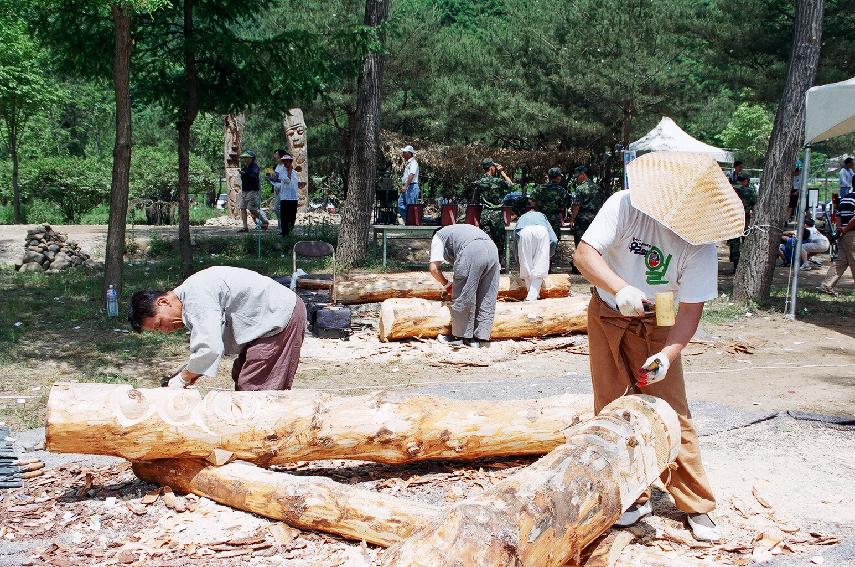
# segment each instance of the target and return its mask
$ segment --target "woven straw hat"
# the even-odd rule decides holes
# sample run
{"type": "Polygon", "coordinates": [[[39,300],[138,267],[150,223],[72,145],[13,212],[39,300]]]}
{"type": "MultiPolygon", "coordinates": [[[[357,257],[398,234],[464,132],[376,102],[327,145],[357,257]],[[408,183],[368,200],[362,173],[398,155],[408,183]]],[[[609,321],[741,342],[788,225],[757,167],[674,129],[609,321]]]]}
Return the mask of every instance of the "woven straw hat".
{"type": "Polygon", "coordinates": [[[651,152],[634,160],[626,167],[632,205],[668,228],[691,244],[696,245],[718,242],[742,235],[745,223],[744,207],[735,191],[714,159],[701,154],[678,152],[651,152]]]}

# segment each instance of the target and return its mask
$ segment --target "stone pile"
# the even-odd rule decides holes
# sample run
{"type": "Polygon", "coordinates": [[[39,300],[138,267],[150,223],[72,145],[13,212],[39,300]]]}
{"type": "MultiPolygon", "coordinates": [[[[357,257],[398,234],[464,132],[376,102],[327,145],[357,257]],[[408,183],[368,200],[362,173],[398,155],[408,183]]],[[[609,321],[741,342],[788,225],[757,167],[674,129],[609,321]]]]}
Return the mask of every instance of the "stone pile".
{"type": "Polygon", "coordinates": [[[12,443],[13,439],[10,435],[10,430],[6,427],[0,427],[0,489],[5,488],[16,488],[22,486],[22,481],[21,472],[16,463],[17,459],[12,443]]]}
{"type": "Polygon", "coordinates": [[[67,240],[67,235],[56,231],[49,225],[45,224],[28,230],[25,243],[25,250],[23,255],[16,263],[16,270],[34,272],[44,271],[54,273],[66,268],[81,266],[91,267],[95,265],[88,254],[82,251],[77,242],[67,240]]]}

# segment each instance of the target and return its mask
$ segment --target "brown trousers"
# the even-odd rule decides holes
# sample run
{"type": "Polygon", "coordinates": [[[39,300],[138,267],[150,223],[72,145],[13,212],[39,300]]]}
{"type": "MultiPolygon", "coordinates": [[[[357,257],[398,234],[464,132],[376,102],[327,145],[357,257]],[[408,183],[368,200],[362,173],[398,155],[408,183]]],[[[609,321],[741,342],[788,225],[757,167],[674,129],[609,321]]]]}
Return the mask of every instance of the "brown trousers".
{"type": "Polygon", "coordinates": [[[259,338],[243,346],[239,355],[235,360],[232,369],[232,376],[237,391],[269,390],[290,390],[297,369],[306,326],[307,315],[304,302],[298,296],[293,313],[286,327],[280,332],[272,336],[259,338]]]}
{"type": "MultiPolygon", "coordinates": [[[[642,393],[658,397],[668,402],[678,414],[681,427],[681,444],[676,461],[676,470],[665,470],[660,477],[681,511],[689,513],[706,513],[715,508],[715,500],[701,460],[698,436],[693,426],[687,402],[681,360],[672,363],[665,379],[640,390],[635,383],[637,372],[648,357],[662,350],[670,328],[655,326],[655,315],[643,317],[626,317],[612,309],[599,298],[597,292],[593,291],[588,312],[588,325],[590,361],[596,415],[609,403],[627,393],[642,393]]],[[[639,499],[639,503],[647,501],[650,497],[650,489],[639,499]]]]}
{"type": "Polygon", "coordinates": [[[838,240],[838,256],[834,263],[829,269],[825,279],[821,285],[827,288],[833,288],[838,282],[848,267],[854,280],[855,278],[855,231],[846,234],[838,240]]]}

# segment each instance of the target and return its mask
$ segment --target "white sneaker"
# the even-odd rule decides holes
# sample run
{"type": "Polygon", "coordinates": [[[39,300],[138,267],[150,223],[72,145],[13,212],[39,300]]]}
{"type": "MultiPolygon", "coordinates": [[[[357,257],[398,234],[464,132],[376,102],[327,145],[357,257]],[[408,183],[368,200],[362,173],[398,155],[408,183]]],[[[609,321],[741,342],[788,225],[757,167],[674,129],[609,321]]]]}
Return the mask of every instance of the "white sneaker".
{"type": "Polygon", "coordinates": [[[721,540],[721,535],[720,530],[705,512],[700,514],[688,514],[687,518],[689,526],[695,539],[699,541],[716,542],[721,540]]]}
{"type": "Polygon", "coordinates": [[[624,512],[615,524],[615,526],[622,527],[632,526],[642,518],[652,513],[652,502],[650,500],[640,505],[634,504],[624,512]]]}
{"type": "Polygon", "coordinates": [[[804,263],[806,264],[801,265],[799,269],[801,271],[811,271],[815,268],[814,267],[813,265],[809,263],[804,263]]]}
{"type": "Polygon", "coordinates": [[[447,344],[450,346],[463,346],[463,339],[459,338],[452,335],[447,335],[441,334],[437,336],[437,341],[440,343],[447,344]]]}
{"type": "Polygon", "coordinates": [[[462,342],[466,347],[473,348],[481,348],[481,341],[478,339],[473,339],[475,338],[471,339],[466,339],[462,342]]]}

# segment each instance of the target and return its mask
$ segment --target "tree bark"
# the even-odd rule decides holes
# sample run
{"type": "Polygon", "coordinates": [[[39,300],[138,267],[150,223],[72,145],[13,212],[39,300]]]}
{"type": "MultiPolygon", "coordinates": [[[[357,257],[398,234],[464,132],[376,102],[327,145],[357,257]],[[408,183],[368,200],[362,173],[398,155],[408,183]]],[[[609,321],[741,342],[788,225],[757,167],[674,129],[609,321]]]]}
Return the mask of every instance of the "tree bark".
{"type": "Polygon", "coordinates": [[[238,200],[241,189],[240,174],[240,158],[243,134],[246,120],[244,113],[226,115],[224,129],[224,175],[226,180],[227,196],[226,209],[231,217],[238,218],[239,214],[238,200]]]}
{"type": "MultiPolygon", "coordinates": [[[[794,28],[794,35],[787,77],[775,120],[764,162],[757,203],[750,224],[758,228],[751,230],[742,243],[741,257],[734,279],[734,299],[745,302],[752,301],[763,302],[768,300],[781,236],[786,220],[786,210],[792,181],[791,174],[804,138],[805,93],[814,83],[820,55],[824,0],[798,0],[794,28]]],[[[809,164],[805,164],[802,175],[809,174],[809,164]]]]}
{"type": "Polygon", "coordinates": [[[19,182],[19,160],[17,150],[17,125],[10,124],[8,134],[8,146],[12,163],[12,178],[13,200],[13,212],[16,225],[24,223],[21,207],[20,191],[19,182]]]}
{"type": "Polygon", "coordinates": [[[197,459],[173,459],[135,463],[132,470],[142,479],[187,493],[193,493],[231,507],[282,521],[297,528],[322,531],[382,546],[389,546],[408,538],[416,528],[426,524],[439,512],[439,508],[414,500],[404,499],[334,482],[326,477],[293,475],[265,470],[247,463],[238,462],[216,467],[197,459]]]}
{"type": "MultiPolygon", "coordinates": [[[[394,298],[416,298],[441,300],[443,290],[428,272],[407,272],[405,273],[375,274],[357,274],[336,282],[336,301],[346,304],[356,304],[378,302],[394,298]]],[[[553,274],[546,277],[541,288],[541,298],[551,298],[566,297],[570,295],[570,277],[565,274],[553,274]]],[[[516,276],[501,276],[499,287],[499,299],[525,299],[527,292],[526,284],[516,276]]]]}
{"type": "MultiPolygon", "coordinates": [[[[534,302],[497,302],[491,340],[543,337],[587,331],[587,306],[591,296],[573,296],[568,298],[545,299],[534,302]]],[[[382,342],[411,338],[434,338],[443,333],[450,333],[451,317],[448,305],[442,302],[419,299],[389,299],[382,303],[380,309],[379,335],[382,342]]]]}
{"type": "Polygon", "coordinates": [[[421,396],[400,399],[385,391],[365,396],[339,398],[311,390],[248,392],[211,391],[203,398],[198,390],[134,389],[127,385],[57,383],[50,391],[46,424],[47,447],[50,451],[113,455],[132,460],[199,457],[221,464],[233,458],[266,465],[308,460],[355,459],[387,463],[401,463],[435,459],[470,459],[511,455],[543,455],[564,441],[564,430],[589,414],[592,405],[590,395],[566,395],[535,400],[485,401],[463,401],[421,396]]]}
{"type": "Polygon", "coordinates": [[[178,197],[179,219],[179,251],[183,277],[189,277],[193,272],[193,258],[189,219],[189,171],[190,131],[198,112],[198,98],[195,55],[193,41],[193,14],[194,0],[184,0],[184,15],[183,28],[185,51],[185,65],[186,97],[185,106],[177,125],[178,133],[178,197]]]}
{"type": "Polygon", "coordinates": [[[115,39],[113,63],[113,75],[115,98],[115,141],[113,155],[112,175],[105,257],[105,267],[102,298],[111,284],[121,294],[123,284],[123,273],[129,191],[129,178],[131,161],[132,141],[131,104],[129,90],[130,62],[132,47],[130,7],[122,4],[113,4],[111,8],[115,39]]]}
{"type": "MultiPolygon", "coordinates": [[[[365,56],[357,90],[356,105],[356,122],[349,168],[347,191],[340,228],[337,255],[338,260],[345,269],[357,266],[365,259],[373,200],[379,148],[379,138],[381,103],[381,89],[383,73],[383,51],[377,50],[365,56]]],[[[389,0],[366,0],[364,24],[379,31],[388,14],[389,0]]]]}
{"type": "Polygon", "coordinates": [[[611,403],[596,417],[570,430],[567,442],[533,464],[482,492],[446,509],[427,526],[418,530],[406,541],[390,549],[384,557],[384,566],[432,567],[438,565],[485,566],[507,565],[541,567],[561,566],[570,561],[578,561],[583,549],[611,527],[618,518],[676,457],[680,444],[680,427],[676,414],[665,401],[651,396],[625,396],[611,403]]]}

